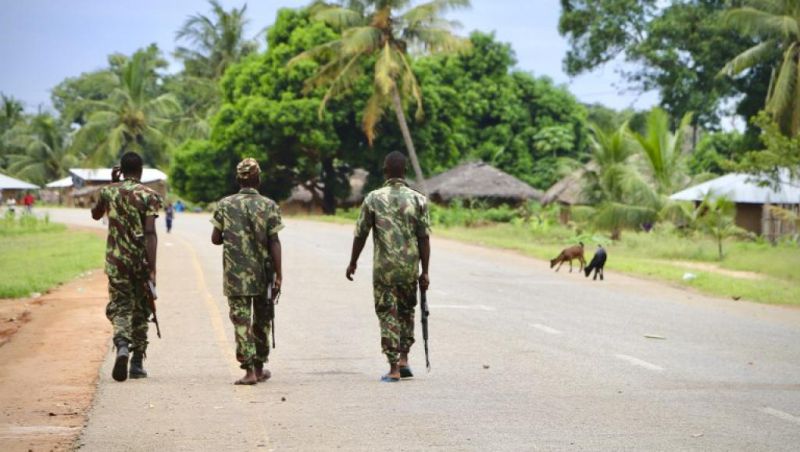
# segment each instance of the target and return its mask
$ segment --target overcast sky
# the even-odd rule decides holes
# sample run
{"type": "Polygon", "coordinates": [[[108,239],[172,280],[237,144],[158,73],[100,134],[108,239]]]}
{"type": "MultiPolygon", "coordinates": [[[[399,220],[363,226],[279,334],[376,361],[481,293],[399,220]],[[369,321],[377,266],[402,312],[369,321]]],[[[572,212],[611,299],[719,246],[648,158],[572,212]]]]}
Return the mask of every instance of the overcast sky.
{"type": "MultiPolygon", "coordinates": [[[[108,54],[117,52],[128,54],[151,43],[156,43],[168,57],[175,46],[174,35],[188,15],[198,12],[206,13],[209,5],[203,0],[0,0],[0,92],[21,99],[29,110],[50,106],[50,89],[65,78],[105,67],[108,54]]],[[[657,95],[650,93],[640,96],[634,93],[622,92],[625,86],[615,72],[615,66],[605,67],[591,74],[571,79],[562,71],[562,60],[567,48],[566,41],[556,32],[560,7],[557,0],[473,0],[471,10],[450,14],[464,24],[463,35],[474,29],[495,31],[500,41],[511,42],[519,61],[519,67],[538,76],[545,75],[568,87],[582,102],[601,102],[615,108],[646,108],[657,102],[657,95]]],[[[309,0],[248,0],[251,35],[274,22],[277,8],[307,5],[309,0]]],[[[244,0],[221,0],[226,9],[242,5],[244,0]]],[[[178,70],[174,63],[171,70],[178,70]]]]}

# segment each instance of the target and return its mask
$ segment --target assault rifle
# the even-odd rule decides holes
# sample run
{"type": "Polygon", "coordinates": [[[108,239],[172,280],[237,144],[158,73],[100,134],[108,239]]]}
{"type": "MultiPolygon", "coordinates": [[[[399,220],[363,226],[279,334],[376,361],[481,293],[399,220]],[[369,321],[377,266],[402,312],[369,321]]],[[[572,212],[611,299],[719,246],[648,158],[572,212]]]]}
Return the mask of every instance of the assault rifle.
{"type": "Polygon", "coordinates": [[[158,338],[161,338],[161,335],[159,323],[157,317],[155,300],[157,299],[157,293],[155,284],[151,279],[146,282],[145,292],[147,296],[148,304],[152,316],[153,317],[149,320],[155,324],[158,338]]]}
{"type": "Polygon", "coordinates": [[[422,333],[423,337],[426,365],[427,370],[430,371],[431,367],[429,359],[428,336],[429,338],[428,325],[429,309],[427,300],[427,296],[426,291],[420,288],[421,296],[420,304],[421,316],[422,333]]]}
{"type": "Polygon", "coordinates": [[[275,335],[275,306],[277,303],[280,296],[280,291],[274,292],[274,286],[275,274],[268,271],[266,272],[268,281],[267,288],[267,318],[270,323],[270,327],[272,338],[272,349],[276,348],[275,335]]]}

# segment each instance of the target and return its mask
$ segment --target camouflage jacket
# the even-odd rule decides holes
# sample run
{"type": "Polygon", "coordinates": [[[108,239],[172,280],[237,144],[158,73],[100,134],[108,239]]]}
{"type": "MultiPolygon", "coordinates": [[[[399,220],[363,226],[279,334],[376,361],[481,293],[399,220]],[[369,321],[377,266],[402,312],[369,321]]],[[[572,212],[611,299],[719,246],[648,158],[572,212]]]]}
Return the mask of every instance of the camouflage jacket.
{"type": "Polygon", "coordinates": [[[149,216],[158,217],[163,204],[161,196],[150,188],[133,179],[126,179],[122,182],[111,184],[101,189],[100,197],[107,207],[108,221],[108,233],[105,270],[110,279],[117,280],[128,280],[148,277],[148,269],[144,235],[144,226],[145,218],[149,216]]]}
{"type": "Polygon", "coordinates": [[[275,202],[259,194],[257,190],[246,188],[236,194],[222,199],[218,204],[210,222],[223,233],[223,248],[224,292],[225,296],[255,296],[267,293],[267,281],[264,266],[269,258],[267,238],[283,229],[279,207],[275,202]]]}
{"type": "Polygon", "coordinates": [[[373,284],[378,285],[394,285],[415,283],[418,277],[420,257],[417,238],[430,236],[430,220],[426,197],[411,189],[402,179],[389,179],[383,187],[368,194],[363,203],[355,231],[356,238],[365,238],[373,230],[374,255],[373,260],[373,284]]]}

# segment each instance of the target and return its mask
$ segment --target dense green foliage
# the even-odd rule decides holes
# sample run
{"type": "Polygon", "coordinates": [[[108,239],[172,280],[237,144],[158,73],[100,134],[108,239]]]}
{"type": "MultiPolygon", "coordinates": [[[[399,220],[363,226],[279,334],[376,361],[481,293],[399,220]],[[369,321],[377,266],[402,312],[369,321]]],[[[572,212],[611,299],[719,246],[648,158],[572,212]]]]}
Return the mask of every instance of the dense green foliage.
{"type": "Polygon", "coordinates": [[[634,63],[621,73],[632,87],[643,92],[652,89],[659,90],[662,105],[676,121],[689,112],[694,112],[695,123],[704,127],[718,127],[723,111],[721,104],[727,100],[736,101],[736,112],[747,120],[762,108],[772,67],[768,64],[759,66],[735,80],[717,77],[718,73],[728,61],[753,44],[751,38],[742,35],[722,20],[722,15],[731,3],[725,0],[678,0],[667,2],[652,0],[560,0],[563,8],[558,30],[569,40],[570,49],[565,59],[566,72],[574,75],[587,72],[607,63],[623,60],[634,63]]]}

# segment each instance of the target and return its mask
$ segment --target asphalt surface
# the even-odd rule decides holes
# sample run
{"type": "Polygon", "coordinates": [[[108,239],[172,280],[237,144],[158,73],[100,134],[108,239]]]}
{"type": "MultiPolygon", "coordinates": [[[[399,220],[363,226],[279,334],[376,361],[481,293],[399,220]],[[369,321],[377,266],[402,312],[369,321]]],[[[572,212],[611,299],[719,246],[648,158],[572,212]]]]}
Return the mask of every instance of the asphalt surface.
{"type": "MultiPolygon", "coordinates": [[[[579,450],[799,450],[800,438],[800,310],[709,298],[663,285],[614,274],[611,253],[605,282],[593,282],[577,274],[553,273],[545,262],[434,238],[431,271],[431,373],[425,373],[420,337],[411,358],[417,378],[397,384],[378,383],[385,368],[371,296],[371,249],[365,249],[354,284],[344,278],[353,228],[291,219],[281,236],[284,252],[284,289],[277,313],[277,348],[271,354],[272,380],[252,388],[231,385],[239,375],[226,301],[222,294],[221,249],[211,245],[208,215],[178,214],[172,234],[167,235],[159,222],[159,313],[164,339],[152,335],[146,364],[150,379],[117,383],[110,378],[111,355],[104,364],[93,410],[78,445],[85,450],[579,450]]],[[[53,220],[90,225],[88,211],[52,210],[53,220]]]]}

